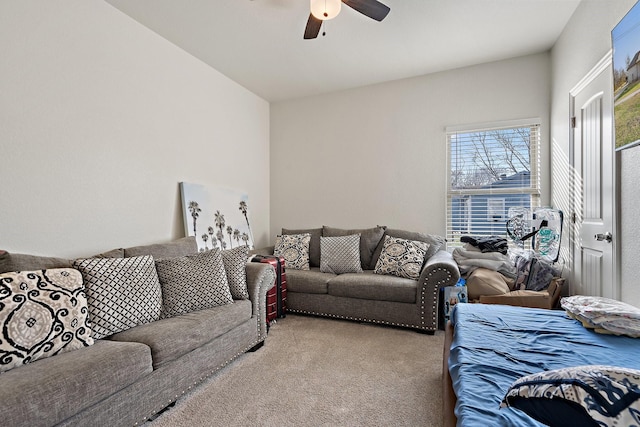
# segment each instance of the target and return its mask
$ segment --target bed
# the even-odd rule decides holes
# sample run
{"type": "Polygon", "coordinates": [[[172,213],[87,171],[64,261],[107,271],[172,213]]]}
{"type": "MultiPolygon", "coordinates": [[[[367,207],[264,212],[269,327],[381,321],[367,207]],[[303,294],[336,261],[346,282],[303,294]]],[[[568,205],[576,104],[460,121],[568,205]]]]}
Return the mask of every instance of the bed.
{"type": "Polygon", "coordinates": [[[608,365],[640,371],[640,339],[635,338],[597,333],[567,315],[564,310],[552,310],[495,305],[475,304],[457,304],[453,311],[445,333],[443,382],[444,388],[444,426],[545,426],[520,410],[512,407],[501,408],[500,404],[510,386],[522,376],[569,367],[584,365],[608,365]]]}

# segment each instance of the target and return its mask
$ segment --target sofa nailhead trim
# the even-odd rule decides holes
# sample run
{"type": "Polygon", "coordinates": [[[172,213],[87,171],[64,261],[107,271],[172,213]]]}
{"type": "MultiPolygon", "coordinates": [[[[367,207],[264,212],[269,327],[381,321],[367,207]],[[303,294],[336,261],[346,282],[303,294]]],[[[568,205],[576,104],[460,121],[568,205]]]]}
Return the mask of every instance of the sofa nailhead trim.
{"type": "Polygon", "coordinates": [[[302,310],[288,308],[287,311],[292,313],[296,313],[329,317],[347,320],[381,324],[410,328],[428,331],[435,331],[435,329],[417,325],[400,323],[379,320],[375,319],[362,318],[350,317],[352,316],[337,315],[326,313],[313,312],[302,310]]]}

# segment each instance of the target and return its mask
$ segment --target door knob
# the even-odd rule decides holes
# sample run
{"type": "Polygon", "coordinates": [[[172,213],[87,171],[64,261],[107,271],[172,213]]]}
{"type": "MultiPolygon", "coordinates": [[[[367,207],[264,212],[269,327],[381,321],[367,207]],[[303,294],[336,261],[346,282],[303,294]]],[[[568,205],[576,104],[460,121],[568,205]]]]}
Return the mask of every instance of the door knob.
{"type": "Polygon", "coordinates": [[[611,232],[607,232],[603,234],[599,233],[594,235],[594,239],[598,241],[606,241],[607,243],[611,243],[612,241],[612,236],[611,232]]]}

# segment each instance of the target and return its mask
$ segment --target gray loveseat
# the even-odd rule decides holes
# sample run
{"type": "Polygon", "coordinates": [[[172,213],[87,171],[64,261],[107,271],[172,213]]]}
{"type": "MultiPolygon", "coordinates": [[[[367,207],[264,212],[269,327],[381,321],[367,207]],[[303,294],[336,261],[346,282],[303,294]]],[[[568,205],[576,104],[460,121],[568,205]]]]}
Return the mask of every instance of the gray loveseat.
{"type": "MultiPolygon", "coordinates": [[[[9,370],[0,374],[0,410],[3,426],[124,426],[141,424],[209,376],[226,366],[244,352],[258,348],[266,338],[265,297],[267,290],[273,286],[275,275],[273,268],[266,264],[246,263],[246,254],[244,260],[248,299],[233,299],[232,303],[193,311],[143,324],[95,341],[92,345],[37,360],[9,370]]],[[[109,257],[137,257],[150,254],[155,259],[181,257],[198,252],[194,238],[185,238],[175,242],[115,250],[103,255],[109,257]]],[[[71,267],[70,260],[13,254],[0,253],[0,273],[71,267]]]]}
{"type": "MultiPolygon", "coordinates": [[[[438,329],[438,297],[440,288],[454,285],[460,277],[458,268],[450,253],[443,249],[444,239],[437,236],[377,226],[367,229],[341,229],[325,226],[321,228],[307,229],[282,229],[282,235],[298,235],[307,233],[311,235],[309,247],[309,270],[287,268],[287,312],[307,314],[403,327],[431,333],[438,329]],[[374,274],[374,269],[380,257],[386,236],[430,243],[417,281],[387,274],[374,274]],[[320,238],[352,235],[360,233],[360,261],[363,272],[336,274],[320,271],[321,253],[320,238]]],[[[259,251],[264,254],[273,254],[273,246],[259,251]]]]}

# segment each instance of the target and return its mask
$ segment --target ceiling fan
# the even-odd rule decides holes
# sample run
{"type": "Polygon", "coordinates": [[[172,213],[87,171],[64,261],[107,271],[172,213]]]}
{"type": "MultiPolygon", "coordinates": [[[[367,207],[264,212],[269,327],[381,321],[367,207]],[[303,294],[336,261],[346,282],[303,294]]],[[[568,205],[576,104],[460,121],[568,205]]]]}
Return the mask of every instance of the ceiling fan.
{"type": "Polygon", "coordinates": [[[333,19],[340,11],[342,2],[343,3],[366,16],[380,22],[388,15],[390,8],[376,0],[310,0],[311,10],[304,33],[304,39],[313,39],[317,37],[320,31],[323,21],[333,19]]]}

